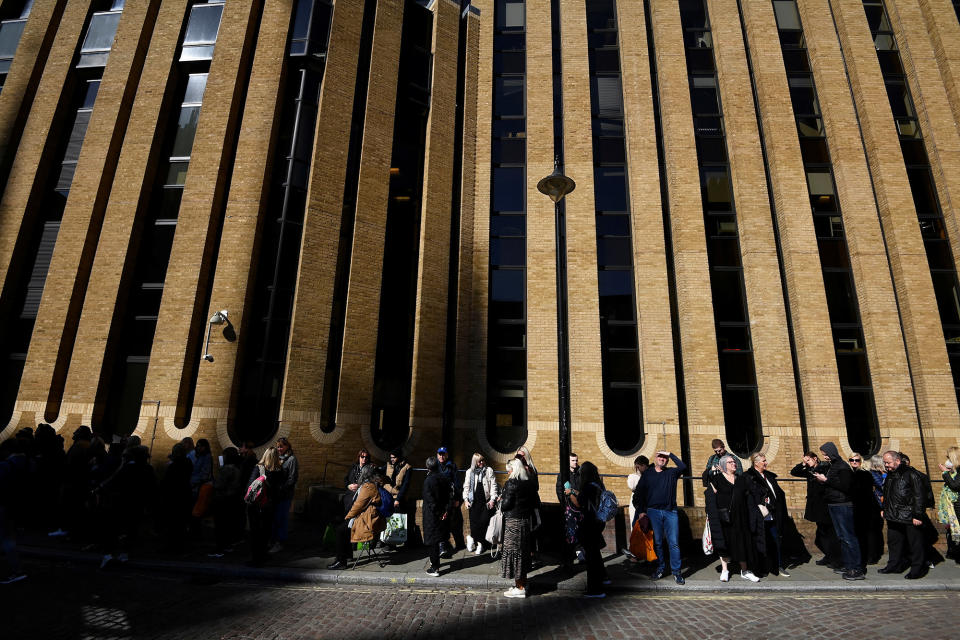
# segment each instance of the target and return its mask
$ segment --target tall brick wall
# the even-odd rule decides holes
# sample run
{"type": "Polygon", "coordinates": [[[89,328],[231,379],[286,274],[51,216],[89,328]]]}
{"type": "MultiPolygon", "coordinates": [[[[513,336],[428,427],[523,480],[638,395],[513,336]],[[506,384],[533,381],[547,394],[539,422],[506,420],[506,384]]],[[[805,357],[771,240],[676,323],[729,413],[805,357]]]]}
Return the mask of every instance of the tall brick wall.
{"type": "MultiPolygon", "coordinates": [[[[696,148],[680,17],[676,2],[617,2],[645,437],[637,452],[614,453],[604,439],[588,34],[583,1],[559,0],[565,171],[578,185],[566,201],[572,448],[607,474],[629,474],[634,456],[661,448],[687,452],[696,473],[725,428],[696,148]],[[654,110],[659,109],[663,158],[659,156],[654,110]]],[[[372,447],[370,426],[398,66],[405,9],[403,0],[335,0],[314,142],[279,427],[265,438],[291,437],[301,462],[302,486],[338,476],[360,446],[372,447]],[[342,345],[330,345],[344,192],[364,11],[375,9],[361,146],[342,345]],[[333,431],[320,429],[329,349],[342,352],[333,431]]],[[[282,82],[292,3],[227,2],[196,137],[144,397],[161,402],[156,434],[159,461],[174,440],[189,434],[227,447],[235,414],[255,268],[279,124],[282,82]],[[227,308],[237,341],[215,331],[209,352],[215,357],[194,370],[208,316],[227,308]]],[[[764,450],[774,471],[784,474],[807,448],[831,439],[849,454],[830,322],[789,92],[771,3],[708,0],[730,161],[759,391],[764,450]]],[[[798,0],[837,183],[884,448],[904,450],[924,469],[960,440],[960,418],[930,274],[891,111],[860,0],[798,0]]],[[[162,129],[173,108],[167,87],[188,6],[186,0],[131,3],[124,11],[70,194],[17,399],[2,435],[44,420],[66,432],[104,412],[120,300],[136,257],[132,247],[151,194],[162,129]]],[[[436,0],[430,53],[433,59],[419,239],[407,453],[417,464],[434,449],[446,418],[453,427],[454,459],[462,465],[479,449],[499,465],[513,453],[496,451],[486,436],[494,1],[478,0],[466,11],[452,0],[436,0]],[[465,50],[462,155],[456,160],[457,49],[465,50]],[[444,406],[447,353],[453,352],[454,406],[444,406]],[[447,300],[451,256],[457,256],[456,300],[447,300]],[[448,309],[455,304],[455,330],[447,336],[448,309]],[[460,203],[452,202],[453,180],[460,179],[460,203]],[[450,241],[455,210],[460,236],[450,241]]],[[[535,184],[554,169],[554,86],[550,0],[526,0],[527,443],[542,472],[558,471],[557,311],[553,204],[535,184]]],[[[59,126],[63,87],[89,3],[37,0],[0,97],[0,179],[5,161],[10,173],[0,200],[0,279],[6,291],[25,277],[20,229],[36,215],[37,192],[52,170],[45,150],[59,126]]],[[[960,27],[948,0],[888,0],[887,4],[927,146],[954,256],[960,257],[957,199],[960,27]]],[[[137,433],[153,438],[153,408],[145,405],[137,433]]],[[[787,484],[792,507],[802,507],[802,486],[787,484]]],[[[608,483],[626,499],[625,483],[608,483]]]]}

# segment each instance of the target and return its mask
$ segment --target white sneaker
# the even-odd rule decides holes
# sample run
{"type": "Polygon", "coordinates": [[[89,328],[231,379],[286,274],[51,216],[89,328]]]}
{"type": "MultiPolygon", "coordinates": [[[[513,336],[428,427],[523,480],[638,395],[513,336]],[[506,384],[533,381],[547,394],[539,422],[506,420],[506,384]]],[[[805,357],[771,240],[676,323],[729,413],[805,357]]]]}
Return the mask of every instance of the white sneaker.
{"type": "Polygon", "coordinates": [[[273,554],[277,553],[283,549],[283,545],[278,542],[274,544],[268,549],[268,553],[273,554]]]}
{"type": "Polygon", "coordinates": [[[426,572],[427,575],[433,577],[438,577],[440,576],[439,569],[436,567],[429,567],[426,572]]]}
{"type": "Polygon", "coordinates": [[[760,579],[750,570],[741,571],[741,577],[752,582],[759,582],[760,579]]]}
{"type": "Polygon", "coordinates": [[[466,548],[468,552],[470,552],[474,551],[475,545],[476,544],[474,540],[471,535],[470,537],[469,534],[466,538],[466,548]]]}
{"type": "Polygon", "coordinates": [[[728,582],[729,580],[729,571],[727,570],[722,570],[720,577],[720,581],[723,582],[728,582]]]}
{"type": "Polygon", "coordinates": [[[504,596],[508,598],[526,598],[526,589],[519,589],[515,587],[511,587],[511,588],[504,592],[504,596]]]}
{"type": "Polygon", "coordinates": [[[577,561],[580,563],[585,563],[586,561],[585,552],[582,550],[578,550],[577,553],[577,561]]]}
{"type": "Polygon", "coordinates": [[[477,542],[475,551],[475,555],[482,555],[483,551],[483,545],[477,542]]]}

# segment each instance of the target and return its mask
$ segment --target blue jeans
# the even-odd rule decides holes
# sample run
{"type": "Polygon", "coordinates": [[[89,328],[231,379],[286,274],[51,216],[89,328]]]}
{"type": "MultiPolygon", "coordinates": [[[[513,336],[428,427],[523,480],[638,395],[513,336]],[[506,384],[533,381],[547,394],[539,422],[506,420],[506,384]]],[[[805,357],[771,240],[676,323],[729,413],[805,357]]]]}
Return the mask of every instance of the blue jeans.
{"type": "Polygon", "coordinates": [[[275,510],[273,516],[273,520],[272,541],[276,543],[282,543],[286,541],[288,536],[288,521],[292,500],[291,499],[277,501],[275,505],[275,510]]]}
{"type": "Polygon", "coordinates": [[[650,520],[654,534],[654,542],[658,565],[658,571],[662,571],[665,567],[663,551],[663,538],[666,534],[669,551],[671,570],[674,575],[679,575],[681,571],[681,556],[678,541],[678,515],[676,510],[669,511],[654,509],[648,509],[647,514],[650,520]]]}
{"type": "Polygon", "coordinates": [[[841,547],[841,556],[844,568],[850,570],[863,570],[864,568],[861,563],[861,552],[858,540],[855,534],[854,517],[854,510],[851,504],[828,504],[828,510],[841,547]]]}

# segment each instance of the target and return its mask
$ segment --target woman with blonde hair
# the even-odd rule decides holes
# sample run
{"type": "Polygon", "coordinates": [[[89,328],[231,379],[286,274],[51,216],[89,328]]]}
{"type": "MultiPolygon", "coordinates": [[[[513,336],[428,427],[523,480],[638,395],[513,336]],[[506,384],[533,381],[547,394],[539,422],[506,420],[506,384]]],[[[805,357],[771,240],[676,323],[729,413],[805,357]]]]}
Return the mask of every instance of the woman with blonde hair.
{"type": "Polygon", "coordinates": [[[948,449],[945,462],[938,465],[943,475],[944,485],[938,500],[938,520],[948,527],[947,538],[948,547],[946,557],[954,559],[960,565],[960,472],[960,447],[955,446],[948,449]]]}
{"type": "Polygon", "coordinates": [[[466,540],[467,551],[475,551],[476,555],[482,555],[486,531],[499,491],[493,469],[486,465],[485,457],[478,452],[473,454],[470,467],[465,474],[462,496],[469,515],[470,532],[466,540]]]}
{"type": "Polygon", "coordinates": [[[501,575],[505,578],[514,579],[516,585],[503,593],[507,598],[524,598],[527,594],[526,588],[527,574],[531,567],[530,557],[531,529],[530,519],[533,511],[536,495],[532,481],[523,462],[517,457],[507,463],[508,478],[501,497],[501,508],[503,516],[503,549],[501,559],[501,575]]]}
{"type": "Polygon", "coordinates": [[[276,447],[271,447],[265,450],[248,481],[247,498],[248,512],[251,540],[252,566],[262,566],[267,554],[269,540],[271,535],[276,503],[283,480],[284,474],[276,447]],[[254,499],[251,494],[259,494],[262,498],[254,499]]]}

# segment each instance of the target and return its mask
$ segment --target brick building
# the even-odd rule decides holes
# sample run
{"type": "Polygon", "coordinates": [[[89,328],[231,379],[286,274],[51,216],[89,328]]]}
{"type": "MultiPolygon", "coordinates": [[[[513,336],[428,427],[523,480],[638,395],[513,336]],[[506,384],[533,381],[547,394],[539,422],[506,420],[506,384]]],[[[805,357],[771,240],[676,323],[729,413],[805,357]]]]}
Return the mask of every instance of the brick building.
{"type": "Polygon", "coordinates": [[[557,471],[559,450],[558,295],[554,205],[536,186],[558,163],[577,186],[560,204],[567,312],[570,447],[608,474],[629,473],[634,456],[671,448],[699,470],[717,436],[742,457],[763,449],[774,471],[783,473],[808,449],[833,439],[845,453],[903,449],[924,469],[960,440],[960,291],[956,266],[960,258],[960,24],[950,0],[434,0],[5,0],[0,7],[0,343],[2,436],[43,421],[66,433],[85,423],[106,434],[138,433],[160,459],[183,436],[208,437],[216,448],[285,435],[295,443],[306,487],[365,446],[379,459],[399,446],[417,463],[443,442],[463,465],[475,449],[500,462],[525,443],[544,472],[557,471]]]}

